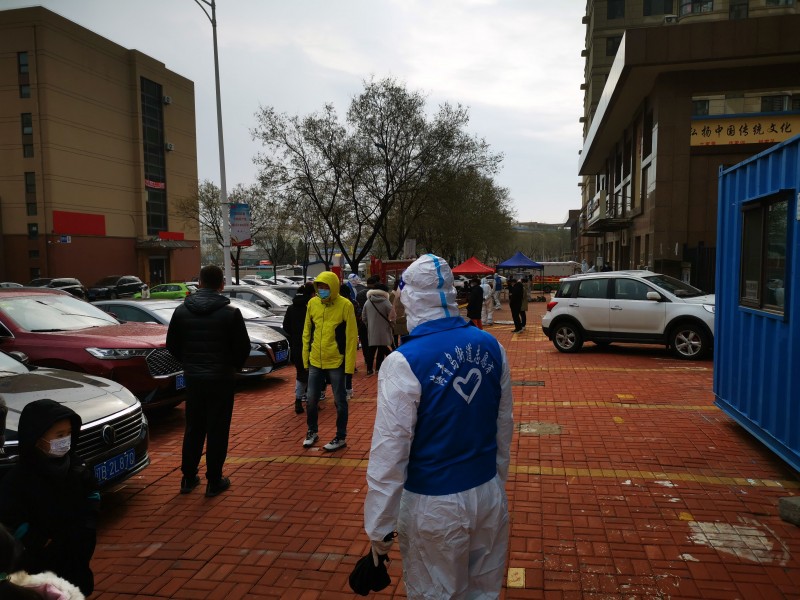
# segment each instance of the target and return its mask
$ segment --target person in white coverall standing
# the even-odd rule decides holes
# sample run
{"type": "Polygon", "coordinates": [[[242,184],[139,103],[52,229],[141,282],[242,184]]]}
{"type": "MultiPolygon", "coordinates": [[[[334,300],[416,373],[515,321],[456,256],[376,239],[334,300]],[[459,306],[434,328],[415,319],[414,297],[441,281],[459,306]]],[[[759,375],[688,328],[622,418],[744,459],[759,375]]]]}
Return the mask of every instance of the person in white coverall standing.
{"type": "Polygon", "coordinates": [[[390,552],[392,532],[397,531],[408,599],[499,599],[505,572],[509,527],[506,488],[513,426],[510,372],[504,349],[495,338],[459,316],[452,273],[446,261],[429,253],[418,259],[403,273],[399,297],[406,311],[409,334],[398,349],[387,357],[379,374],[377,409],[367,474],[368,489],[365,505],[365,530],[372,544],[373,559],[390,552]]]}

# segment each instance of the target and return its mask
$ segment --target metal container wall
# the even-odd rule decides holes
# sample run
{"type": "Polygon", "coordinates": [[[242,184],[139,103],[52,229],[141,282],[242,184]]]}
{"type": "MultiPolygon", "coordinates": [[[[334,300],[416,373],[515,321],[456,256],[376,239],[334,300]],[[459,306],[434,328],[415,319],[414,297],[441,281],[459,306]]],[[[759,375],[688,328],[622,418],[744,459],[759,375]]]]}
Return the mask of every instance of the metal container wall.
{"type": "Polygon", "coordinates": [[[800,471],[800,226],[798,211],[800,184],[800,135],[720,172],[717,253],[714,390],[718,406],[796,470],[800,471]],[[739,306],[742,232],[742,207],[747,203],[782,191],[790,194],[788,216],[786,259],[786,280],[784,284],[784,315],[739,306]]]}

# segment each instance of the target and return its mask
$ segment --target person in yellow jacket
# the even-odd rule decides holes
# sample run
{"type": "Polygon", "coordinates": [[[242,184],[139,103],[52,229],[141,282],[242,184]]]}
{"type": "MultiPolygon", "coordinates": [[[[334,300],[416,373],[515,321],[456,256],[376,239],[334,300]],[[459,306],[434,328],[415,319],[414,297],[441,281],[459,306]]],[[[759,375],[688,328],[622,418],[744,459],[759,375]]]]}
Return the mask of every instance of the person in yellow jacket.
{"type": "Polygon", "coordinates": [[[358,334],[354,308],[352,302],[339,294],[340,284],[338,276],[332,272],[324,271],[316,277],[314,284],[317,295],[308,302],[304,326],[302,355],[304,365],[309,371],[307,397],[307,434],[303,444],[304,448],[312,447],[318,439],[318,398],[327,378],[331,383],[337,412],[336,427],[336,437],[322,448],[327,451],[334,451],[346,446],[348,411],[345,382],[345,375],[354,373],[357,350],[358,334]]]}

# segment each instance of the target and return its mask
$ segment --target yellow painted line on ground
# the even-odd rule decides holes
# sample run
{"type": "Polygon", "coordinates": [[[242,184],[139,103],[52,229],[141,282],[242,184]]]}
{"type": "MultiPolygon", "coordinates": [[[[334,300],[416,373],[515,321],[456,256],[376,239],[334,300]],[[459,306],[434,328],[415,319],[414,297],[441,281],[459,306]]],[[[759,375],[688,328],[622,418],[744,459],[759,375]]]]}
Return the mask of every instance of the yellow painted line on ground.
{"type": "Polygon", "coordinates": [[[518,401],[514,400],[514,406],[539,406],[548,407],[577,408],[614,408],[637,409],[670,410],[693,411],[704,411],[719,412],[720,410],[717,406],[709,404],[707,405],[686,405],[664,404],[641,404],[598,401],[575,402],[569,401],[550,401],[546,400],[532,401],[518,401]]]}
{"type": "Polygon", "coordinates": [[[525,588],[525,569],[517,567],[512,567],[508,569],[507,582],[507,588],[525,588]]]}
{"type": "MultiPolygon", "coordinates": [[[[755,478],[709,476],[690,473],[674,473],[635,470],[631,469],[616,469],[556,467],[543,467],[535,465],[524,465],[512,464],[509,468],[510,474],[532,475],[544,477],[585,477],[593,479],[604,478],[634,480],[662,480],[691,482],[715,485],[796,489],[800,489],[800,482],[789,480],[774,480],[755,478]]],[[[286,455],[281,456],[247,457],[228,457],[226,463],[239,465],[265,463],[315,465],[334,467],[346,467],[360,469],[367,469],[368,459],[353,459],[329,457],[325,455],[315,456],[306,456],[286,455]]]]}

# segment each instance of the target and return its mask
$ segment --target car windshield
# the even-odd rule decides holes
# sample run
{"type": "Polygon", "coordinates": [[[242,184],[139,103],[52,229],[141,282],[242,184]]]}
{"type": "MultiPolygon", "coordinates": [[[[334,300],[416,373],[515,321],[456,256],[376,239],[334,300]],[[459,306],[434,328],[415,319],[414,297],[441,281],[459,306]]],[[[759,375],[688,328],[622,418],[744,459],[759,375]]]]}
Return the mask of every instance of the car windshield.
{"type": "Polygon", "coordinates": [[[6,298],[0,301],[0,310],[23,329],[34,332],[71,331],[114,324],[119,324],[117,320],[97,307],[72,296],[60,293],[51,295],[37,295],[21,297],[6,298]]]}
{"type": "Polygon", "coordinates": [[[260,288],[258,293],[266,297],[271,302],[280,306],[290,306],[292,303],[292,299],[288,296],[280,291],[271,289],[264,288],[260,288]]]}
{"type": "Polygon", "coordinates": [[[245,300],[230,297],[231,305],[239,309],[242,315],[245,320],[252,319],[258,319],[275,316],[274,314],[268,310],[263,308],[256,304],[245,300]]]}
{"type": "Polygon", "coordinates": [[[670,276],[660,274],[651,276],[643,277],[648,281],[679,297],[696,297],[706,295],[706,292],[692,286],[670,276]]]}
{"type": "Polygon", "coordinates": [[[37,278],[39,279],[34,279],[30,281],[27,285],[30,287],[43,287],[48,285],[54,279],[50,278],[37,278]]]}
{"type": "Polygon", "coordinates": [[[3,352],[0,352],[0,377],[4,377],[10,375],[25,374],[29,372],[28,368],[18,361],[3,352]]]}
{"type": "Polygon", "coordinates": [[[115,286],[120,278],[117,276],[110,276],[102,279],[96,282],[93,287],[102,287],[115,286]]]}

